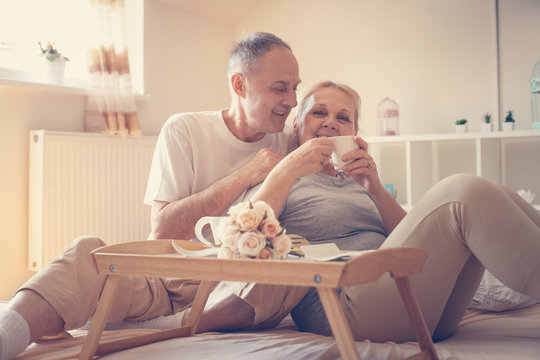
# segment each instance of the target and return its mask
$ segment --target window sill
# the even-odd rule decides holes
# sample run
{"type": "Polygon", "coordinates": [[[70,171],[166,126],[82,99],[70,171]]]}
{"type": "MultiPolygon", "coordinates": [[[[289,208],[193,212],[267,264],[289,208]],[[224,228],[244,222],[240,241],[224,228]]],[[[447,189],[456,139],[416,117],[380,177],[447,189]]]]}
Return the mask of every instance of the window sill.
{"type": "MultiPolygon", "coordinates": [[[[48,82],[42,76],[28,72],[0,68],[0,86],[24,88],[42,91],[50,91],[65,94],[74,94],[86,96],[88,95],[88,91],[85,81],[81,80],[66,78],[62,84],[56,84],[48,82]]],[[[150,101],[151,96],[147,94],[134,94],[135,100],[141,102],[150,101]]]]}

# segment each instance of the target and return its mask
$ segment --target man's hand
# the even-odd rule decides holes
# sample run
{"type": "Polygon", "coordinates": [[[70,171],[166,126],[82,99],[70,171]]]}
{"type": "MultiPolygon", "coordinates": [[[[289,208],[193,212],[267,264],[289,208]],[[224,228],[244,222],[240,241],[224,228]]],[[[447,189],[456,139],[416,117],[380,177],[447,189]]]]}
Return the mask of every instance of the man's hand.
{"type": "Polygon", "coordinates": [[[284,157],[282,154],[268,149],[262,149],[247,163],[237,170],[237,175],[242,179],[247,179],[246,189],[252,187],[262,182],[279,161],[281,161],[284,157]]]}

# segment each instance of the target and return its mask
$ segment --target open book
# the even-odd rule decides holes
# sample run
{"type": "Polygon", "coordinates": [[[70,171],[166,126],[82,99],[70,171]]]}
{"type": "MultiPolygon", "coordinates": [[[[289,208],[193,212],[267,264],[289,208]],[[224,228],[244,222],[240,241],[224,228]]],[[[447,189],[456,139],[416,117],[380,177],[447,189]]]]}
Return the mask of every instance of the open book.
{"type": "Polygon", "coordinates": [[[306,260],[319,261],[344,260],[348,260],[352,258],[375,250],[351,251],[344,251],[339,249],[335,243],[324,243],[326,244],[302,245],[301,249],[305,255],[306,260]]]}

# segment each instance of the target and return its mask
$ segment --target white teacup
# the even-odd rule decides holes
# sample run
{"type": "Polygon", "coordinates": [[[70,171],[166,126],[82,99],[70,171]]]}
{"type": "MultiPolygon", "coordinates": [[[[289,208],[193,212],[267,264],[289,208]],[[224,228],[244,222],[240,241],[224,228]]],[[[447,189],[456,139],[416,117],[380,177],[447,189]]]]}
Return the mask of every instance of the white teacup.
{"type": "Polygon", "coordinates": [[[332,162],[336,170],[342,170],[343,166],[344,166],[351,161],[345,162],[341,160],[344,155],[349,152],[355,150],[359,148],[358,144],[354,140],[354,136],[350,135],[345,136],[340,136],[330,137],[332,144],[334,150],[332,154],[332,162]]]}
{"type": "Polygon", "coordinates": [[[215,217],[211,216],[207,216],[199,219],[196,224],[194,229],[197,239],[203,243],[210,246],[215,246],[215,240],[218,235],[221,221],[227,218],[226,216],[221,216],[215,217]],[[208,224],[210,227],[210,232],[205,231],[205,235],[211,233],[212,236],[208,238],[204,235],[202,229],[208,224]]]}

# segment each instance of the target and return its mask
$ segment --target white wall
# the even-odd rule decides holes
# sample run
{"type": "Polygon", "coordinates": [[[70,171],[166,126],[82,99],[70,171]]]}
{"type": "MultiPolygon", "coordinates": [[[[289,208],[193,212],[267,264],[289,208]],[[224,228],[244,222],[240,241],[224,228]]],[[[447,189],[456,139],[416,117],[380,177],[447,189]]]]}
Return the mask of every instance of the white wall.
{"type": "Polygon", "coordinates": [[[500,71],[501,94],[500,108],[503,118],[508,110],[513,110],[517,129],[530,129],[531,119],[530,92],[529,79],[534,66],[540,59],[540,0],[499,0],[500,14],[500,71]]]}
{"type": "Polygon", "coordinates": [[[152,101],[139,104],[142,131],[147,134],[157,134],[165,120],[173,113],[224,108],[229,107],[229,96],[226,77],[228,54],[234,40],[234,34],[232,26],[193,14],[187,13],[178,8],[155,1],[145,1],[144,59],[145,69],[144,81],[146,93],[150,94],[152,101]]]}
{"type": "Polygon", "coordinates": [[[496,55],[494,2],[490,0],[407,0],[362,1],[354,0],[264,0],[261,5],[242,19],[237,28],[238,33],[244,30],[263,30],[277,33],[289,42],[300,63],[301,78],[306,86],[328,78],[349,84],[360,93],[363,103],[362,114],[366,135],[376,135],[376,106],[387,95],[400,105],[400,125],[402,134],[453,132],[455,119],[468,118],[471,131],[479,131],[482,113],[497,111],[496,55]]]}
{"type": "Polygon", "coordinates": [[[18,286],[33,274],[26,269],[27,257],[28,157],[29,131],[33,129],[46,128],[52,130],[75,131],[82,131],[82,115],[86,98],[79,95],[61,95],[51,92],[39,92],[27,89],[0,86],[0,224],[1,233],[0,240],[0,300],[7,300],[18,286]]]}

